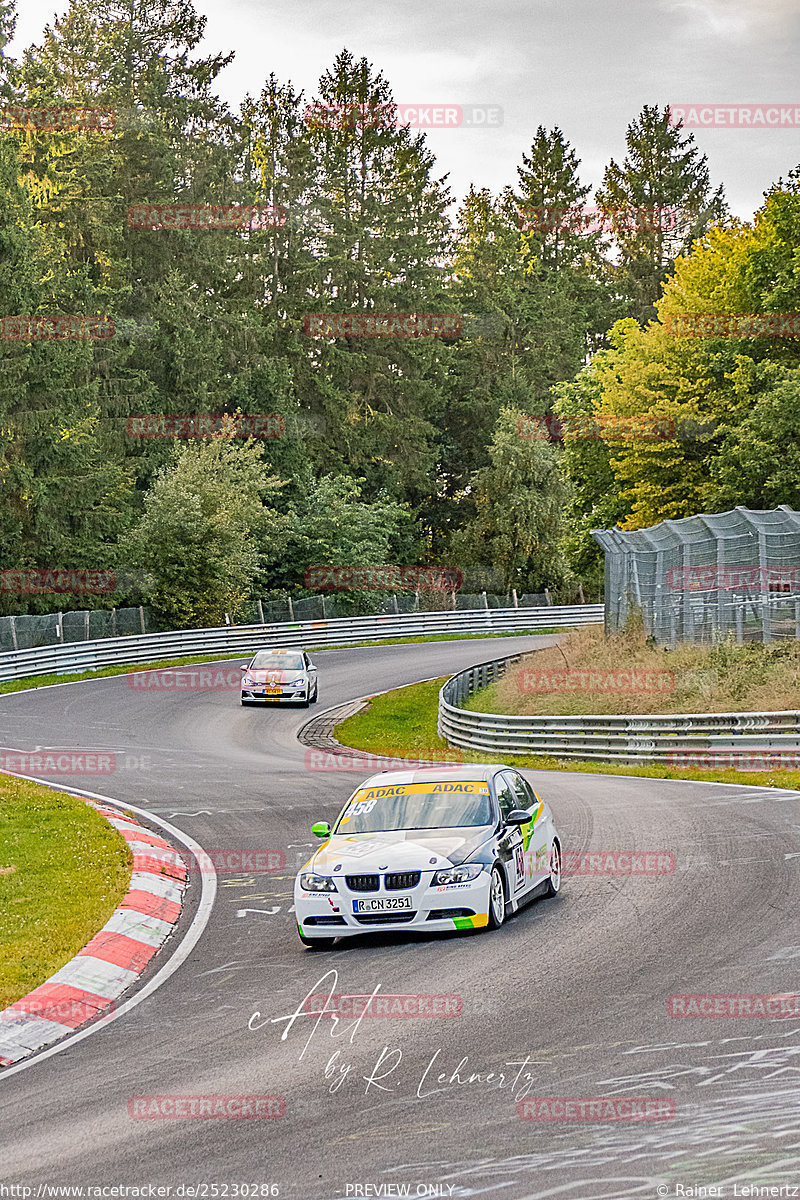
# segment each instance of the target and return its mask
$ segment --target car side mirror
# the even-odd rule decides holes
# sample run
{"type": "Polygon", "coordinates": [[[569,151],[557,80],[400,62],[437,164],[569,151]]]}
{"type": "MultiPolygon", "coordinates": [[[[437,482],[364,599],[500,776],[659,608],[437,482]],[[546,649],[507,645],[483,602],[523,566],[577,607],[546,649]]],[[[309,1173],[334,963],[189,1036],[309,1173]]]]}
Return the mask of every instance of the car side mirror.
{"type": "Polygon", "coordinates": [[[328,838],[331,834],[330,824],[326,822],[318,822],[311,826],[311,830],[312,834],[319,838],[328,838]]]}
{"type": "Polygon", "coordinates": [[[530,822],[531,818],[531,814],[525,810],[517,809],[513,809],[505,818],[505,825],[519,826],[530,822]]]}
{"type": "Polygon", "coordinates": [[[245,663],[240,665],[240,671],[244,672],[248,670],[249,668],[249,663],[245,663]]]}
{"type": "Polygon", "coordinates": [[[308,666],[308,670],[311,672],[316,672],[317,668],[316,667],[313,663],[309,662],[308,666]]]}

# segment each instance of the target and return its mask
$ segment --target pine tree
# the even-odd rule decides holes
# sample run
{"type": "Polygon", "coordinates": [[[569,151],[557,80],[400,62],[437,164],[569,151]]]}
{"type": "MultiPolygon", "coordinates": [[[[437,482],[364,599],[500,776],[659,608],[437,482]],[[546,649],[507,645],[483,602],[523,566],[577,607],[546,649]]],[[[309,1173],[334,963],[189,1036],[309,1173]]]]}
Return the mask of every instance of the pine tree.
{"type": "Polygon", "coordinates": [[[727,211],[722,185],[712,190],[707,158],[695,145],[694,136],[671,123],[669,107],[645,106],[626,132],[627,153],[621,166],[612,159],[606,169],[596,200],[611,221],[619,253],[618,281],[631,306],[630,313],[642,321],[655,319],[655,304],[678,256],[690,250],[693,241],[700,238],[712,223],[723,219],[727,211]]]}

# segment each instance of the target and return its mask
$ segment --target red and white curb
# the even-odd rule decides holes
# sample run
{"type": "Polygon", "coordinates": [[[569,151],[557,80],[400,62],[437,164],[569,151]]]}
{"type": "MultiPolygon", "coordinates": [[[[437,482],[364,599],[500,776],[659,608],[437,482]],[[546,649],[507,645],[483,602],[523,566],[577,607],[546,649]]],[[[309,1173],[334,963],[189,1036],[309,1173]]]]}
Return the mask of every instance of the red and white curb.
{"type": "Polygon", "coordinates": [[[107,1018],[115,1011],[117,999],[134,983],[173,932],[180,913],[187,874],[185,863],[174,847],[126,813],[84,797],[125,839],[133,856],[133,869],[128,892],[105,925],[73,959],[32,992],[0,1012],[0,1067],[8,1067],[102,1014],[107,1018]]]}

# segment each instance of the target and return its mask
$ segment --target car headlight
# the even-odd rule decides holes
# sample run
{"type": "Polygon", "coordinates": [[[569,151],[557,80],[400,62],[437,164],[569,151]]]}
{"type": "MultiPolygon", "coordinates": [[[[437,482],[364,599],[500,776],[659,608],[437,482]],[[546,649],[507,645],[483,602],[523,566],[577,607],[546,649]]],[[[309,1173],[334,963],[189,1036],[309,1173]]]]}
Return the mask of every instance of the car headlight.
{"type": "Polygon", "coordinates": [[[304,686],[307,680],[303,677],[298,677],[294,682],[294,686],[304,686]]]}
{"type": "Polygon", "coordinates": [[[304,873],[300,875],[300,885],[303,890],[313,892],[335,892],[337,889],[333,880],[313,873],[304,873]]]}
{"type": "Polygon", "coordinates": [[[466,882],[476,879],[484,869],[483,864],[477,863],[471,863],[439,871],[434,876],[433,885],[443,885],[466,882]]]}
{"type": "Polygon", "coordinates": [[[242,679],[242,686],[247,687],[252,686],[253,680],[247,676],[242,679]]]}

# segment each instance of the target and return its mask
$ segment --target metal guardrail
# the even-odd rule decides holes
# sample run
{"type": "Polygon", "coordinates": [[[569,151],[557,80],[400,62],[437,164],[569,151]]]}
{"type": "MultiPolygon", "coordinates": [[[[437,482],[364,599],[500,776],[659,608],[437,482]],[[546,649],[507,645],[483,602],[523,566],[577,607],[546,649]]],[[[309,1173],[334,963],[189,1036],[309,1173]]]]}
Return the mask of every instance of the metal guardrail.
{"type": "Polygon", "coordinates": [[[755,761],[761,759],[800,765],[800,711],[685,714],[545,716],[492,714],[462,708],[467,698],[502,676],[517,655],[476,665],[450,678],[439,694],[438,733],[455,747],[492,754],[533,754],[557,758],[627,763],[661,762],[675,766],[702,766],[747,765],[748,757],[755,761]]]}
{"type": "Polygon", "coordinates": [[[112,665],[143,663],[182,657],[231,653],[249,654],[259,647],[283,645],[314,648],[392,637],[428,636],[438,634],[490,634],[602,623],[603,605],[590,605],[428,612],[239,626],[127,636],[85,642],[46,646],[0,654],[0,683],[45,674],[67,674],[89,671],[112,665]]]}

